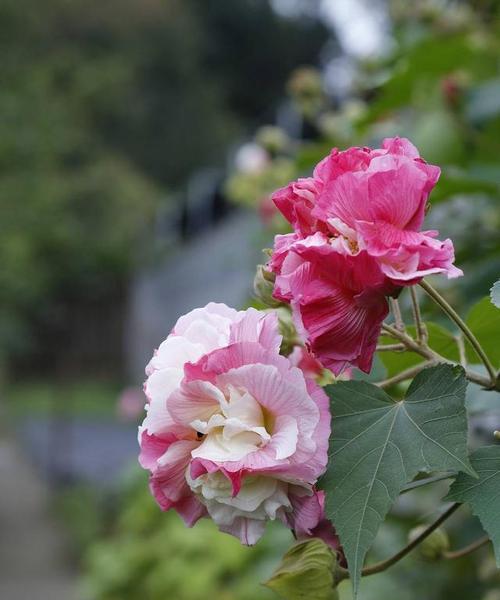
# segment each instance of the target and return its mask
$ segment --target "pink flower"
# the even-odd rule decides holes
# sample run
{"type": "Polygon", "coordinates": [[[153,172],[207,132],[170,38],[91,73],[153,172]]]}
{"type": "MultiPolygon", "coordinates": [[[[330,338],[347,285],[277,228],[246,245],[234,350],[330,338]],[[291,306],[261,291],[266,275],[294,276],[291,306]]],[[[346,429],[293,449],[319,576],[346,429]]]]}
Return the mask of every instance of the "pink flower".
{"type": "Polygon", "coordinates": [[[339,375],[349,364],[369,373],[382,322],[389,312],[386,297],[398,290],[382,273],[375,259],[364,250],[355,255],[338,253],[324,234],[318,233],[303,240],[297,240],[291,244],[276,278],[274,294],[279,300],[291,302],[295,323],[300,334],[306,339],[309,350],[327,368],[339,375]]]}
{"type": "Polygon", "coordinates": [[[327,399],[322,389],[279,353],[280,339],[275,315],[254,310],[238,312],[222,304],[211,303],[180,318],[171,333],[161,345],[148,365],[145,391],[148,398],[147,415],[139,431],[141,465],[151,471],[150,488],[162,510],[174,508],[190,527],[202,516],[210,516],[221,530],[237,536],[244,544],[253,544],[261,537],[268,519],[279,519],[302,535],[309,535],[322,519],[322,505],[314,486],[326,467],[330,422],[327,399]]]}
{"type": "Polygon", "coordinates": [[[441,273],[453,278],[463,273],[453,265],[454,251],[451,240],[438,241],[436,231],[421,231],[429,195],[439,177],[440,169],[423,161],[414,146],[407,139],[394,138],[384,140],[382,149],[352,147],[342,153],[335,149],[315,167],[312,178],[300,179],[272,194],[275,204],[294,228],[294,233],[276,236],[269,268],[277,274],[274,295],[277,299],[291,304],[296,325],[314,358],[338,375],[349,363],[366,372],[370,370],[382,322],[388,312],[386,296],[397,296],[402,286],[415,284],[427,275],[441,273]]]}
{"type": "Polygon", "coordinates": [[[397,285],[411,285],[427,275],[441,273],[454,278],[463,273],[453,265],[454,257],[453,243],[449,240],[438,241],[436,231],[421,231],[428,197],[439,177],[440,168],[426,163],[419,156],[417,149],[406,138],[390,138],[384,140],[381,150],[354,147],[342,152],[335,149],[317,165],[312,178],[299,180],[274,193],[273,200],[287,220],[293,225],[297,237],[304,238],[319,231],[328,236],[339,252],[355,254],[363,250],[376,259],[383,273],[397,285]]]}

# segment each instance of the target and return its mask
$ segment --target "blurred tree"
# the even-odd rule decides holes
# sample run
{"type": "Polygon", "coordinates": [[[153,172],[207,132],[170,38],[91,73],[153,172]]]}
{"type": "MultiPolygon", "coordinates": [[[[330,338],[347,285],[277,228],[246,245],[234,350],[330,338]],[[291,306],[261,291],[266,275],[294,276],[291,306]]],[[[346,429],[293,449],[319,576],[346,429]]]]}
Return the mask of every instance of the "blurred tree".
{"type": "Polygon", "coordinates": [[[0,350],[19,361],[23,356],[44,370],[60,367],[115,369],[120,362],[120,328],[127,281],[139,255],[148,252],[148,234],[161,191],[180,185],[192,170],[205,164],[224,163],[224,149],[245,127],[246,123],[277,104],[283,79],[294,65],[314,58],[326,37],[323,28],[276,17],[266,0],[236,2],[205,2],[174,0],[71,0],[6,0],[0,4],[0,48],[2,55],[0,102],[1,137],[0,142],[0,262],[0,350]],[[246,85],[260,74],[261,86],[246,85]]]}

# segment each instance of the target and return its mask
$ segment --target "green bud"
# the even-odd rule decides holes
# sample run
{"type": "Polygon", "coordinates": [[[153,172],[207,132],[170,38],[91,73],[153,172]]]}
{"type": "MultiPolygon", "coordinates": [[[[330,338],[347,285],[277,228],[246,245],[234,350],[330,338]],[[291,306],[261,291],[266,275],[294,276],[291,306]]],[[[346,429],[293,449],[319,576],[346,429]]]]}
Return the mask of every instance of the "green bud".
{"type": "Polygon", "coordinates": [[[335,572],[337,565],[336,555],[321,539],[313,538],[309,540],[296,542],[285,554],[280,564],[271,577],[264,584],[286,600],[302,600],[310,598],[317,600],[338,600],[338,594],[335,588],[335,572]]]}
{"type": "Polygon", "coordinates": [[[275,308],[281,305],[281,302],[273,298],[272,293],[273,295],[275,275],[266,269],[264,265],[258,265],[254,279],[254,284],[253,284],[255,296],[267,306],[275,308]]]}
{"type": "Polygon", "coordinates": [[[276,309],[276,313],[278,317],[278,321],[279,331],[283,338],[281,346],[281,353],[287,356],[291,353],[296,345],[300,344],[300,340],[297,333],[293,320],[291,310],[288,305],[283,304],[276,309]]]}
{"type": "MultiPolygon", "coordinates": [[[[450,545],[447,533],[442,529],[438,528],[420,543],[417,549],[421,558],[427,561],[435,561],[441,558],[445,552],[449,550],[450,545]]],[[[410,532],[408,538],[410,542],[414,540],[426,530],[427,526],[423,525],[414,528],[410,532]]]]}
{"type": "Polygon", "coordinates": [[[318,70],[312,67],[301,67],[294,71],[288,83],[288,91],[292,97],[298,109],[306,118],[310,119],[316,116],[324,105],[324,98],[321,74],[318,70]]]}
{"type": "Polygon", "coordinates": [[[323,87],[321,73],[318,69],[308,66],[304,66],[296,69],[291,76],[288,83],[288,90],[292,96],[304,98],[317,97],[322,95],[323,91],[323,87]]]}
{"type": "Polygon", "coordinates": [[[255,141],[272,155],[274,155],[286,151],[290,144],[290,140],[286,132],[279,127],[268,125],[259,128],[255,136],[255,141]]]}

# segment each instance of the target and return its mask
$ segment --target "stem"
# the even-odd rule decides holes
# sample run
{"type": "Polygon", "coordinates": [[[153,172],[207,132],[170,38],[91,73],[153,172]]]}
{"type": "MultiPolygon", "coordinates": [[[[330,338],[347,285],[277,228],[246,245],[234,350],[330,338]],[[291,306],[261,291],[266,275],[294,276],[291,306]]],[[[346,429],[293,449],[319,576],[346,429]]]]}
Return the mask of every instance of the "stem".
{"type": "Polygon", "coordinates": [[[379,345],[376,347],[376,351],[393,351],[398,352],[406,350],[404,344],[400,343],[399,343],[394,344],[379,345]]]}
{"type": "Polygon", "coordinates": [[[409,287],[412,303],[413,316],[415,322],[417,337],[417,341],[423,344],[427,343],[428,337],[428,333],[425,324],[422,319],[417,295],[415,287],[413,286],[409,287]]]}
{"type": "Polygon", "coordinates": [[[459,327],[474,349],[478,356],[484,364],[489,374],[491,381],[491,388],[495,387],[497,379],[497,375],[493,366],[476,337],[458,314],[448,302],[427,282],[423,280],[419,284],[427,293],[443,310],[455,324],[459,327]]]}
{"type": "Polygon", "coordinates": [[[459,353],[460,364],[465,368],[467,366],[467,362],[466,353],[463,335],[460,332],[455,338],[457,345],[459,353]]]}
{"type": "Polygon", "coordinates": [[[391,326],[384,323],[382,326],[382,330],[389,335],[403,343],[406,348],[430,360],[440,358],[438,354],[431,350],[428,346],[420,344],[411,337],[405,332],[400,331],[394,327],[391,326]]]}
{"type": "MultiPolygon", "coordinates": [[[[456,363],[440,355],[427,346],[419,344],[412,338],[405,333],[400,331],[389,325],[383,324],[382,329],[383,331],[394,338],[399,340],[410,350],[431,361],[436,361],[440,363],[450,364],[454,365],[456,363]]],[[[465,368],[465,374],[467,379],[487,389],[492,389],[492,383],[490,378],[465,368]]]]}
{"type": "Polygon", "coordinates": [[[437,365],[439,361],[435,360],[429,360],[420,363],[403,371],[392,377],[377,383],[375,385],[382,388],[390,387],[390,386],[405,380],[412,378],[426,368],[437,365]]]}
{"type": "Polygon", "coordinates": [[[390,302],[391,310],[394,316],[396,329],[402,332],[406,331],[401,311],[398,300],[393,298],[389,298],[390,302]]]}
{"type": "Polygon", "coordinates": [[[390,558],[370,566],[364,568],[362,572],[362,576],[368,576],[382,572],[398,562],[413,550],[457,510],[461,505],[455,502],[450,508],[446,510],[443,514],[424,530],[422,533],[406,546],[390,558]]]}
{"type": "Polygon", "coordinates": [[[454,559],[463,557],[471,553],[484,546],[491,541],[490,540],[489,536],[485,536],[465,547],[461,549],[454,551],[448,551],[443,554],[444,558],[449,559],[454,559]]]}

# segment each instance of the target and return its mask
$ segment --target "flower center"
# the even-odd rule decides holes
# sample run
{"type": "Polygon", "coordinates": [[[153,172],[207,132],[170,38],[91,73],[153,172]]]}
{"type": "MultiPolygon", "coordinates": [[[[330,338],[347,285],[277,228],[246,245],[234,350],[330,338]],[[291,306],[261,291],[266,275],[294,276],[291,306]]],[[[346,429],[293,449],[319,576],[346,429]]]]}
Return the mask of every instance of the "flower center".
{"type": "Polygon", "coordinates": [[[190,423],[196,431],[198,438],[202,440],[201,444],[192,452],[192,456],[220,462],[225,461],[237,461],[267,444],[271,437],[268,429],[272,421],[264,412],[258,402],[246,391],[229,386],[226,394],[218,409],[205,421],[198,419],[190,423]]]}

